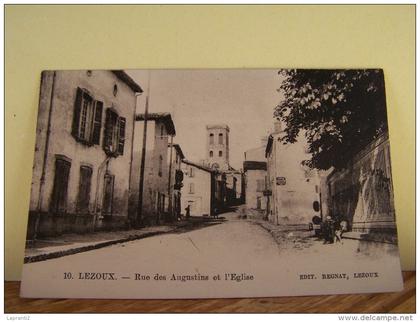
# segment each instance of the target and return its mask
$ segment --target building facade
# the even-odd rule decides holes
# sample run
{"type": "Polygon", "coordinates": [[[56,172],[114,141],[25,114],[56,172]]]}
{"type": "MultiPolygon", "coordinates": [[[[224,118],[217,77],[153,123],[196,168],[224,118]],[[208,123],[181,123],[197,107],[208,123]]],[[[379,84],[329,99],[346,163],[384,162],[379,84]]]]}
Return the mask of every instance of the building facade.
{"type": "Polygon", "coordinates": [[[265,156],[265,145],[260,147],[249,150],[244,153],[244,165],[243,165],[245,181],[245,201],[247,208],[252,209],[266,210],[267,206],[267,196],[264,194],[267,189],[267,162],[265,156]]]}
{"type": "Polygon", "coordinates": [[[137,114],[135,128],[136,135],[134,141],[133,165],[131,173],[130,196],[130,217],[134,225],[138,226],[159,224],[166,219],[169,200],[169,195],[168,191],[170,174],[168,156],[168,143],[171,137],[175,136],[175,126],[169,113],[149,113],[145,122],[145,114],[137,114]],[[140,193],[140,186],[142,186],[142,193],[140,193]]]}
{"type": "Polygon", "coordinates": [[[189,205],[190,215],[193,216],[209,216],[213,214],[213,207],[215,191],[215,171],[207,167],[192,162],[187,160],[182,160],[182,169],[184,176],[181,198],[181,209],[183,214],[186,214],[186,209],[189,205]]]}
{"type": "Polygon", "coordinates": [[[183,183],[184,174],[182,170],[182,161],[185,157],[181,148],[179,144],[168,144],[168,154],[169,170],[170,176],[168,184],[168,192],[169,196],[167,214],[168,212],[168,221],[173,221],[179,219],[181,215],[181,191],[183,183]]]}
{"type": "Polygon", "coordinates": [[[243,198],[242,183],[243,176],[242,172],[233,168],[229,162],[229,155],[230,151],[229,142],[230,129],[228,125],[224,124],[216,124],[212,125],[207,125],[207,153],[205,164],[212,169],[216,170],[225,175],[219,181],[226,180],[225,193],[226,200],[222,203],[227,207],[241,203],[243,198]]]}
{"type": "Polygon", "coordinates": [[[190,216],[210,216],[217,215],[225,209],[226,205],[226,197],[227,193],[226,184],[226,175],[222,172],[210,168],[204,165],[192,162],[188,160],[182,160],[182,170],[184,175],[183,180],[183,187],[181,193],[181,211],[185,215],[187,206],[190,206],[190,216]]]}
{"type": "Polygon", "coordinates": [[[134,121],[136,105],[136,94],[143,91],[124,71],[48,71],[42,73],[37,131],[27,238],[29,240],[44,236],[53,236],[69,232],[84,233],[99,229],[113,229],[126,227],[128,223],[128,207],[130,172],[134,131],[134,121]]]}
{"type": "Polygon", "coordinates": [[[209,125],[206,127],[207,131],[207,163],[210,168],[217,170],[224,171],[229,170],[229,136],[230,128],[225,124],[218,124],[214,125],[209,125]]]}
{"type": "Polygon", "coordinates": [[[284,145],[280,139],[283,135],[281,132],[280,124],[276,124],[276,129],[274,133],[269,136],[266,148],[267,166],[268,197],[267,210],[267,216],[270,221],[276,224],[298,229],[306,229],[314,216],[320,216],[320,181],[318,172],[302,165],[302,161],[311,158],[306,149],[306,145],[303,135],[299,135],[297,143],[284,145]]]}
{"type": "Polygon", "coordinates": [[[363,238],[370,238],[375,240],[397,242],[394,201],[392,183],[389,140],[387,132],[376,139],[356,155],[350,159],[346,167],[340,170],[333,170],[326,178],[325,182],[327,210],[329,215],[334,218],[341,218],[347,220],[353,233],[358,234],[363,238]]]}

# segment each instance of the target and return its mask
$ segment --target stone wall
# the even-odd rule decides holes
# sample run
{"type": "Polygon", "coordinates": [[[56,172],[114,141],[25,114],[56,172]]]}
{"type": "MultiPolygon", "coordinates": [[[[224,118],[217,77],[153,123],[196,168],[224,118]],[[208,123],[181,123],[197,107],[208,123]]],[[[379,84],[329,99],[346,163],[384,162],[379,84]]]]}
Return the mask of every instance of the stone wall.
{"type": "Polygon", "coordinates": [[[96,228],[103,228],[112,227],[114,221],[116,226],[125,226],[127,222],[128,206],[128,197],[134,118],[136,101],[135,94],[131,88],[110,71],[57,71],[54,79],[54,72],[43,72],[40,96],[32,185],[30,203],[30,213],[28,235],[29,240],[34,233],[37,216],[39,220],[38,235],[43,236],[55,235],[64,232],[90,231],[96,228]],[[87,145],[77,141],[72,134],[72,128],[75,100],[78,87],[86,89],[94,99],[103,102],[102,120],[100,136],[100,143],[96,145],[87,145]],[[103,149],[103,142],[106,113],[107,108],[111,108],[126,120],[124,154],[108,158],[103,149]],[[71,162],[68,186],[66,213],[61,215],[49,213],[55,173],[55,162],[57,155],[63,156],[71,162]],[[84,213],[79,213],[76,206],[79,188],[80,172],[80,165],[88,165],[92,170],[91,185],[88,211],[84,213]],[[101,216],[103,191],[103,181],[105,172],[115,176],[112,212],[112,218],[105,219],[101,216]],[[41,180],[48,125],[49,113],[51,117],[49,140],[45,168],[45,181],[41,187],[41,180]]]}
{"type": "Polygon", "coordinates": [[[385,134],[375,140],[353,158],[349,162],[346,168],[340,171],[335,171],[330,174],[327,179],[327,185],[329,200],[329,213],[335,217],[345,217],[348,221],[353,231],[362,233],[387,232],[392,234],[396,234],[395,217],[395,210],[394,206],[389,144],[388,134],[385,134]]]}

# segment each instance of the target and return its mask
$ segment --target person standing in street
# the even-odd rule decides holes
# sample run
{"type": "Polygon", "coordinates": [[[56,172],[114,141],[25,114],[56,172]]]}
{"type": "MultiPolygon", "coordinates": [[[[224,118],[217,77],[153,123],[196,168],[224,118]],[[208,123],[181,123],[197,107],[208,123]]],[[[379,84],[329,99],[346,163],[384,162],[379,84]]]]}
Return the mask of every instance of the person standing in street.
{"type": "Polygon", "coordinates": [[[190,215],[190,209],[191,205],[189,205],[185,208],[186,214],[186,218],[189,219],[190,215]]]}

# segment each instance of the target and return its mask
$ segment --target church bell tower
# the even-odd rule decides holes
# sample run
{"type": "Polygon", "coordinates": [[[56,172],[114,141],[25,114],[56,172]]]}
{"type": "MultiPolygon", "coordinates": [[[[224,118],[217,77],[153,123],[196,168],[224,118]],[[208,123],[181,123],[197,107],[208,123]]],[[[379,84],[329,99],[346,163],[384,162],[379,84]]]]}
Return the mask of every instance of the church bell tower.
{"type": "Polygon", "coordinates": [[[219,124],[215,125],[207,125],[207,155],[206,160],[210,167],[214,169],[218,169],[223,171],[228,170],[229,166],[229,127],[225,124],[219,124]]]}

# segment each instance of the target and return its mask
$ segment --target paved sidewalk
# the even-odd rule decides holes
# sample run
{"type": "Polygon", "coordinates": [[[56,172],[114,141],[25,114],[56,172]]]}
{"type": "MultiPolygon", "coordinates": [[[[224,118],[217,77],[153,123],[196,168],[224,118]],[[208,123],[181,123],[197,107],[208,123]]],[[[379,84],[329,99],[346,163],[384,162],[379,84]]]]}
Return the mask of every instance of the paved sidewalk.
{"type": "Polygon", "coordinates": [[[311,231],[307,229],[300,229],[297,227],[286,227],[274,224],[270,222],[263,220],[258,220],[253,221],[268,231],[274,238],[281,249],[292,249],[290,248],[299,249],[303,249],[311,247],[316,239],[314,231],[311,231]]]}
{"type": "Polygon", "coordinates": [[[36,241],[35,245],[26,247],[25,252],[24,263],[36,262],[78,253],[109,246],[115,244],[144,238],[166,233],[183,231],[185,230],[194,229],[208,225],[216,224],[224,220],[216,220],[193,218],[189,221],[182,221],[174,223],[170,225],[154,226],[137,229],[107,232],[97,232],[82,234],[64,234],[58,237],[41,239],[36,241]]]}
{"type": "Polygon", "coordinates": [[[315,232],[309,230],[309,225],[301,224],[303,225],[277,225],[264,219],[264,211],[253,209],[248,209],[245,205],[238,207],[236,214],[237,219],[243,219],[260,226],[270,233],[278,245],[280,249],[305,249],[311,247],[316,239],[315,232]]]}

